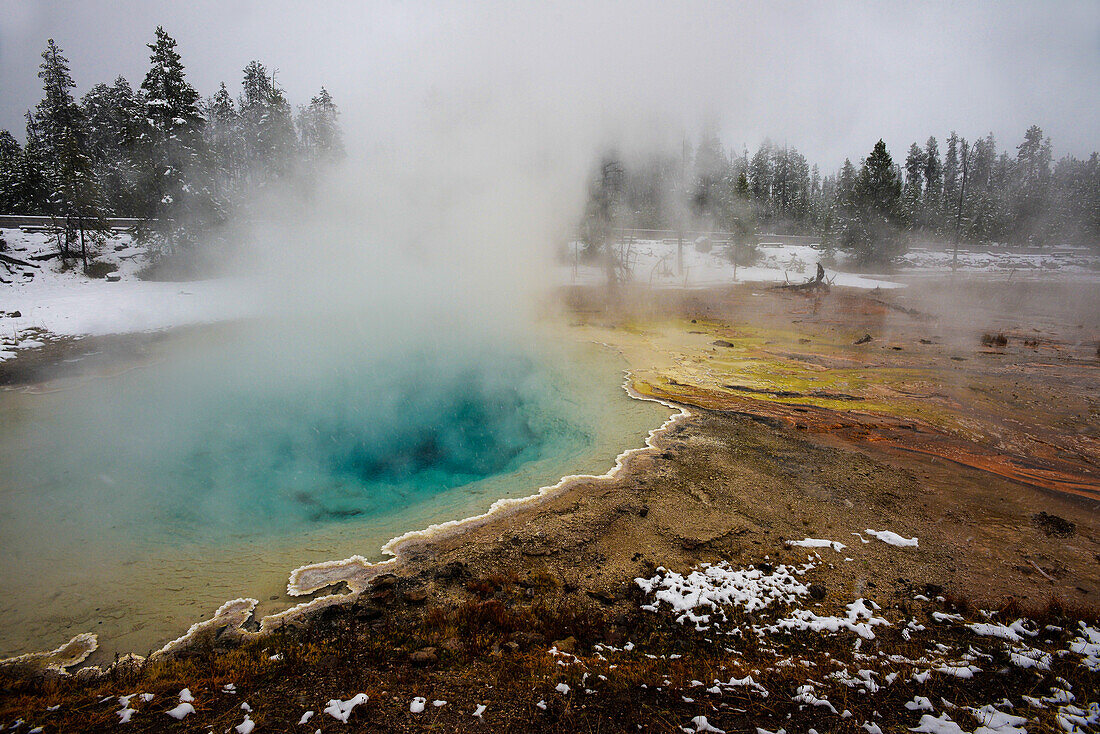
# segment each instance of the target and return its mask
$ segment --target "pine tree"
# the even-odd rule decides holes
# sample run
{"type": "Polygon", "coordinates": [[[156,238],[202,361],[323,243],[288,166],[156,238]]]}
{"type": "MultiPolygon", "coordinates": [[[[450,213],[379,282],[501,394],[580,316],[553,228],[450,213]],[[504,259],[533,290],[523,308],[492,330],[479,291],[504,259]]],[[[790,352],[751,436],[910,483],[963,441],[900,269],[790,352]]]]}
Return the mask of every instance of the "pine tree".
{"type": "Polygon", "coordinates": [[[1048,182],[1051,174],[1052,147],[1049,138],[1044,139],[1042,130],[1038,125],[1031,125],[1025,133],[1024,140],[1017,148],[1017,154],[1018,172],[1021,183],[1030,186],[1040,186],[1048,182]]]}
{"type": "Polygon", "coordinates": [[[818,165],[814,164],[811,169],[809,195],[807,207],[807,222],[811,231],[820,233],[822,220],[825,210],[825,203],[823,197],[823,185],[818,165]]]}
{"type": "Polygon", "coordinates": [[[151,52],[149,69],[141,86],[144,96],[149,135],[145,164],[146,182],[152,197],[150,214],[158,218],[158,231],[169,250],[190,239],[209,217],[210,200],[202,182],[198,181],[201,165],[201,132],[204,120],[198,107],[199,95],[186,80],[181,58],[175,49],[177,44],[159,25],[155,33],[155,41],[147,46],[151,52]]]}
{"type": "Polygon", "coordinates": [[[0,130],[0,214],[16,214],[27,213],[23,210],[22,191],[22,184],[23,150],[14,136],[7,130],[0,130]]]}
{"type": "Polygon", "coordinates": [[[838,176],[837,187],[837,197],[843,206],[851,206],[855,201],[855,189],[857,174],[856,170],[850,159],[846,158],[838,176]]]}
{"type": "Polygon", "coordinates": [[[914,142],[910,146],[905,163],[905,180],[901,204],[902,218],[906,226],[912,229],[918,227],[926,164],[924,150],[914,142]]]}
{"type": "Polygon", "coordinates": [[[192,135],[203,126],[203,119],[198,107],[199,95],[186,80],[180,54],[176,52],[176,41],[169,36],[162,26],[158,26],[155,32],[155,42],[147,45],[151,52],[150,67],[141,86],[144,93],[146,114],[154,131],[167,138],[183,138],[192,135]]]}
{"type": "Polygon", "coordinates": [[[853,237],[851,232],[857,225],[858,203],[856,199],[856,182],[859,173],[850,160],[846,158],[837,176],[833,191],[830,220],[832,225],[830,229],[828,239],[831,247],[834,243],[842,246],[853,237]]]}
{"type": "Polygon", "coordinates": [[[1100,252],[1100,156],[1094,151],[1086,162],[1081,163],[1079,171],[1075,177],[1074,189],[1066,193],[1066,197],[1073,207],[1073,218],[1070,236],[1078,243],[1091,245],[1095,251],[1100,252]]]}
{"type": "Polygon", "coordinates": [[[1100,156],[1094,152],[1085,162],[1071,156],[1063,157],[1054,167],[1051,178],[1050,207],[1051,230],[1064,242],[1100,247],[1100,156]]]}
{"type": "Polygon", "coordinates": [[[749,200],[751,195],[749,182],[746,170],[742,170],[738,173],[734,191],[737,197],[743,200],[749,200]]]}
{"type": "Polygon", "coordinates": [[[142,195],[137,160],[140,156],[139,147],[146,125],[142,102],[125,78],[119,76],[112,85],[96,84],[83,98],[81,104],[87,123],[88,147],[94,163],[97,178],[103,188],[105,207],[116,215],[133,216],[142,213],[142,195]]]}
{"type": "Polygon", "coordinates": [[[997,193],[994,189],[994,170],[996,163],[996,138],[991,134],[977,140],[970,151],[970,161],[966,196],[963,205],[967,226],[965,233],[966,239],[976,242],[985,243],[991,242],[999,229],[996,200],[997,193]]]}
{"type": "Polygon", "coordinates": [[[752,158],[749,164],[747,173],[750,185],[751,198],[761,215],[762,220],[770,218],[774,210],[772,197],[773,187],[773,153],[774,147],[770,140],[766,139],[752,158]]]}
{"type": "Polygon", "coordinates": [[[270,176],[280,176],[292,171],[298,141],[289,104],[281,90],[275,85],[273,73],[269,78],[267,69],[259,61],[253,60],[245,67],[240,102],[241,123],[248,163],[251,170],[253,183],[263,185],[270,176]]]}
{"type": "Polygon", "coordinates": [[[294,170],[298,144],[297,135],[293,120],[291,107],[282,91],[275,86],[273,81],[272,89],[259,125],[257,143],[264,156],[265,169],[276,177],[285,176],[294,170]]]}
{"type": "Polygon", "coordinates": [[[342,159],[345,154],[342,135],[338,122],[339,112],[330,93],[323,86],[318,94],[312,98],[310,104],[302,110],[299,116],[300,136],[306,159],[311,162],[330,162],[342,159]]]}
{"type": "Polygon", "coordinates": [[[819,235],[822,243],[829,252],[833,250],[836,237],[839,231],[840,213],[840,208],[838,200],[838,175],[822,177],[819,207],[820,211],[814,233],[819,235]]]}
{"type": "Polygon", "coordinates": [[[924,150],[914,142],[910,145],[905,163],[905,187],[914,191],[919,198],[923,191],[924,176],[926,167],[924,150]]]}
{"type": "Polygon", "coordinates": [[[941,216],[943,208],[943,167],[938,148],[938,141],[934,136],[930,136],[925,143],[924,154],[924,191],[921,203],[917,213],[918,227],[932,233],[939,231],[941,226],[941,216]]]}
{"type": "Polygon", "coordinates": [[[723,225],[733,236],[733,242],[728,254],[734,265],[751,265],[757,257],[757,243],[755,237],[757,229],[757,219],[750,198],[748,178],[744,167],[739,167],[731,188],[729,200],[725,208],[723,225]]]}
{"type": "Polygon", "coordinates": [[[723,188],[724,182],[728,180],[730,165],[718,136],[712,128],[703,131],[694,162],[694,170],[691,185],[691,207],[695,220],[708,229],[716,228],[727,217],[726,206],[730,201],[723,188]]]}
{"type": "Polygon", "coordinates": [[[670,226],[671,220],[669,209],[672,201],[671,194],[674,188],[674,176],[679,167],[675,156],[658,152],[648,157],[627,172],[624,181],[624,197],[627,210],[634,213],[634,226],[645,228],[662,228],[670,226]]]}
{"type": "Polygon", "coordinates": [[[589,186],[589,193],[583,225],[583,238],[589,255],[600,259],[607,275],[609,287],[614,287],[618,281],[619,263],[614,251],[614,229],[619,220],[624,188],[624,167],[615,153],[604,155],[597,172],[589,186]]]}
{"type": "Polygon", "coordinates": [[[989,133],[985,138],[979,138],[974,145],[974,165],[972,171],[972,184],[976,190],[991,190],[993,182],[993,171],[996,160],[996,141],[993,133],[989,133]]]}
{"type": "Polygon", "coordinates": [[[1025,133],[1024,140],[1017,148],[1016,173],[1013,201],[1015,212],[1014,233],[1017,241],[1035,244],[1045,241],[1048,233],[1045,220],[1051,177],[1052,146],[1049,138],[1044,139],[1041,128],[1033,124],[1025,133]]]}
{"type": "Polygon", "coordinates": [[[855,213],[850,221],[843,244],[853,252],[860,263],[879,263],[888,261],[904,250],[904,242],[898,230],[901,183],[897,168],[888,152],[884,141],[880,139],[875,145],[871,153],[864,161],[855,182],[854,198],[856,203],[855,213]]]}
{"type": "Polygon", "coordinates": [[[857,196],[862,203],[869,206],[883,217],[889,220],[896,215],[898,202],[901,192],[901,183],[891,157],[883,140],[880,139],[875,145],[870,155],[865,159],[856,183],[857,196]]]}
{"type": "Polygon", "coordinates": [[[241,128],[241,117],[233,100],[229,94],[226,85],[222,81],[217,92],[204,103],[203,109],[206,122],[203,133],[208,160],[207,167],[211,174],[214,197],[220,209],[227,210],[245,173],[246,166],[244,140],[241,128]]]}
{"type": "Polygon", "coordinates": [[[257,125],[273,90],[272,82],[264,65],[256,60],[252,60],[243,71],[242,92],[240,100],[240,112],[249,124],[257,125]]]}
{"type": "Polygon", "coordinates": [[[83,264],[87,270],[87,229],[97,233],[105,229],[100,210],[100,192],[92,161],[87,148],[86,123],[82,111],[73,98],[71,92],[75,85],[70,74],[68,61],[52,39],[48,39],[38,77],[43,80],[44,97],[36,106],[37,144],[45,165],[45,179],[49,193],[48,206],[51,215],[62,220],[62,257],[68,257],[75,241],[79,235],[83,264]]]}
{"type": "Polygon", "coordinates": [[[26,142],[23,149],[22,167],[20,174],[21,188],[20,199],[23,203],[23,213],[41,215],[48,213],[50,192],[48,177],[48,160],[38,123],[33,114],[28,110],[25,114],[26,142]]]}
{"type": "Polygon", "coordinates": [[[944,162],[943,185],[942,197],[943,196],[942,208],[945,218],[953,221],[957,213],[958,199],[958,144],[959,140],[956,132],[952,131],[948,139],[948,144],[944,162]]]}
{"type": "Polygon", "coordinates": [[[246,154],[250,163],[263,160],[265,152],[261,150],[260,140],[260,128],[267,111],[267,107],[274,91],[273,85],[265,67],[258,60],[253,60],[243,69],[242,91],[239,104],[242,132],[246,145],[246,154]]]}
{"type": "Polygon", "coordinates": [[[809,167],[804,157],[795,149],[785,147],[773,150],[772,163],[772,205],[774,214],[787,222],[799,223],[805,219],[809,182],[809,167]]]}
{"type": "Polygon", "coordinates": [[[957,201],[953,203],[955,207],[954,224],[954,233],[953,237],[954,251],[952,263],[952,271],[957,270],[959,240],[963,232],[962,225],[969,175],[973,159],[968,141],[964,138],[957,138],[960,177],[958,186],[957,201]]]}
{"type": "Polygon", "coordinates": [[[104,225],[102,216],[108,213],[146,217],[150,233],[161,235],[163,244],[173,246],[198,236],[206,225],[223,220],[246,187],[269,180],[272,175],[299,175],[301,182],[344,154],[337,107],[323,86],[298,118],[311,166],[301,167],[302,148],[290,104],[262,64],[253,61],[245,70],[245,86],[238,112],[224,85],[201,106],[199,95],[187,81],[175,41],[159,26],[150,48],[150,67],[138,93],[120,76],[112,84],[95,84],[78,104],[73,97],[74,84],[67,59],[51,38],[47,44],[39,75],[43,83],[44,98],[26,114],[26,142],[22,147],[11,132],[0,131],[0,213],[46,214],[52,216],[62,235],[58,241],[64,257],[69,257],[79,237],[87,266],[87,239],[104,225]]]}

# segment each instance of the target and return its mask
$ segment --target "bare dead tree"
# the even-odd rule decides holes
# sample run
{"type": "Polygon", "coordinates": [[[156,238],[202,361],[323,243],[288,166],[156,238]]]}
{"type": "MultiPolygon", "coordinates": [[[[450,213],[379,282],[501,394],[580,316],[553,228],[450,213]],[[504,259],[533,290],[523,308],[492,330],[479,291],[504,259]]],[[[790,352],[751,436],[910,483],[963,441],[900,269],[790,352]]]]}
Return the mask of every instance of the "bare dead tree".
{"type": "Polygon", "coordinates": [[[962,175],[956,218],[954,237],[952,268],[953,273],[957,271],[958,251],[962,214],[965,198],[965,192],[968,179],[968,174],[970,159],[970,147],[964,137],[960,142],[962,175]]]}

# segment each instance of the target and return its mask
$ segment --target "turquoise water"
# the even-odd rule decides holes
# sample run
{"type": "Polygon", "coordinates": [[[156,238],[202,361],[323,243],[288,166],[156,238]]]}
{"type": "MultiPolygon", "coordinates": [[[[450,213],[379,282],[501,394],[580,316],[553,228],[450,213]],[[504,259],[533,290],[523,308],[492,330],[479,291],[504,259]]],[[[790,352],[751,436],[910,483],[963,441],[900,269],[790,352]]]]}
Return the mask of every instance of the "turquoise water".
{"type": "Polygon", "coordinates": [[[177,635],[230,597],[257,596],[266,614],[294,603],[283,593],[290,568],[358,553],[376,558],[382,542],[405,531],[483,511],[498,497],[526,495],[566,474],[606,472],[620,450],[637,445],[668,411],[627,398],[620,388],[622,362],[602,348],[568,343],[477,341],[442,338],[406,345],[288,343],[285,333],[259,331],[213,332],[172,340],[151,363],[111,377],[82,380],[55,393],[0,394],[0,544],[5,550],[0,581],[8,592],[0,605],[0,655],[54,646],[80,631],[99,631],[105,655],[128,650],[144,652],[177,635]]]}
{"type": "Polygon", "coordinates": [[[225,354],[195,355],[128,375],[119,384],[82,386],[80,399],[49,398],[60,405],[49,419],[26,424],[20,483],[41,511],[97,518],[124,532],[155,538],[171,532],[172,542],[200,540],[223,534],[267,534],[293,532],[322,524],[368,519],[449,489],[517,468],[524,463],[581,446],[589,440],[582,427],[570,422],[566,403],[555,390],[552,373],[522,354],[495,354],[491,368],[471,361],[469,355],[414,352],[376,362],[365,360],[318,363],[307,375],[271,373],[248,361],[220,363],[225,354]]]}

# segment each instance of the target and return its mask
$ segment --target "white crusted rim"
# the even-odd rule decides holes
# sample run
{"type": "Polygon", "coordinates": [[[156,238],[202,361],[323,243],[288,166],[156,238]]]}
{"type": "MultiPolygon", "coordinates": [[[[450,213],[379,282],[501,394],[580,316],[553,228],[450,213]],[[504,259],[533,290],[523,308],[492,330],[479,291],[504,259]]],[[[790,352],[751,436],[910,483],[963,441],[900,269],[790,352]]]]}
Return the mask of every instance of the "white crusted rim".
{"type": "Polygon", "coordinates": [[[234,631],[243,631],[242,627],[248,621],[259,602],[256,598],[238,598],[226,602],[215,612],[214,616],[209,619],[193,624],[184,635],[170,642],[152,654],[150,658],[171,654],[184,647],[199,634],[207,630],[225,626],[234,631]]]}
{"type": "Polygon", "coordinates": [[[95,633],[85,632],[76,635],[67,642],[55,649],[50,651],[28,653],[0,660],[0,668],[12,666],[35,665],[45,670],[53,670],[64,673],[66,668],[79,664],[98,648],[98,638],[95,633]]]}

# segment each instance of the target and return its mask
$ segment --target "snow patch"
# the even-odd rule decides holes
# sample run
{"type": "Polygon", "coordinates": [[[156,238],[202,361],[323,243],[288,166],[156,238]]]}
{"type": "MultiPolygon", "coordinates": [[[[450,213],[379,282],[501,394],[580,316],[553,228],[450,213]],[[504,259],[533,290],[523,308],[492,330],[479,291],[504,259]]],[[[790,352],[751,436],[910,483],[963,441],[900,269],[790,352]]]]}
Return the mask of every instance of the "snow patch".
{"type": "Polygon", "coordinates": [[[1092,671],[1100,671],[1100,631],[1080,621],[1081,634],[1070,643],[1069,650],[1084,657],[1082,663],[1092,671]]]}
{"type": "Polygon", "coordinates": [[[968,709],[981,725],[974,730],[974,734],[1027,734],[1027,730],[1022,725],[1029,722],[1026,718],[1006,713],[998,710],[991,705],[987,705],[978,709],[972,708],[968,709]]]}
{"type": "Polygon", "coordinates": [[[348,700],[330,699],[327,703],[323,711],[339,721],[346,724],[354,708],[358,705],[364,703],[369,699],[366,693],[360,693],[348,700]]]}
{"type": "Polygon", "coordinates": [[[928,714],[923,715],[920,720],[917,727],[909,730],[916,732],[923,732],[929,734],[969,734],[951,719],[949,715],[945,713],[938,717],[934,717],[928,714]]]}
{"type": "Polygon", "coordinates": [[[825,708],[834,714],[839,714],[834,706],[827,700],[816,696],[812,685],[806,684],[798,688],[796,694],[791,699],[797,703],[804,703],[812,706],[825,708]]]}
{"type": "Polygon", "coordinates": [[[806,538],[802,540],[787,540],[786,544],[790,546],[801,547],[831,547],[834,551],[839,552],[848,546],[838,542],[824,539],[806,538]]]}
{"type": "Polygon", "coordinates": [[[789,630],[802,630],[836,632],[843,628],[854,632],[864,639],[874,639],[873,626],[891,624],[884,618],[874,616],[873,610],[878,609],[878,605],[871,601],[866,601],[861,598],[847,605],[848,613],[845,617],[831,616],[820,616],[809,610],[803,609],[795,610],[789,618],[777,620],[772,629],[789,630]]]}
{"type": "Polygon", "coordinates": [[[710,724],[706,716],[701,715],[694,717],[691,722],[695,729],[685,729],[689,732],[693,731],[697,733],[704,732],[710,732],[716,734],[725,734],[724,730],[717,728],[710,724]]]}
{"type": "Polygon", "coordinates": [[[180,704],[167,712],[168,715],[178,720],[182,720],[185,716],[196,712],[192,704],[187,702],[181,702],[180,704]]]}
{"type": "Polygon", "coordinates": [[[1034,637],[1039,633],[1029,630],[1023,626],[1023,620],[1017,620],[1010,625],[987,623],[974,623],[965,625],[978,635],[995,637],[1012,642],[1022,642],[1025,636],[1034,637]]]}
{"type": "Polygon", "coordinates": [[[743,608],[747,613],[763,609],[776,602],[789,604],[810,593],[808,587],[795,577],[815,567],[810,562],[799,567],[781,565],[769,574],[758,568],[734,569],[724,561],[716,565],[705,564],[685,576],[661,567],[651,579],[636,578],[635,583],[647,593],[655,596],[655,601],[641,607],[650,611],[658,612],[662,601],[678,613],[677,621],[682,624],[686,621],[693,623],[697,631],[709,630],[712,613],[725,621],[726,616],[720,607],[730,605],[743,608]],[[696,609],[707,609],[711,613],[696,613],[696,609]]]}
{"type": "Polygon", "coordinates": [[[916,537],[910,538],[906,538],[891,531],[877,531],[867,528],[864,532],[890,545],[901,547],[918,547],[918,540],[916,537]]]}

